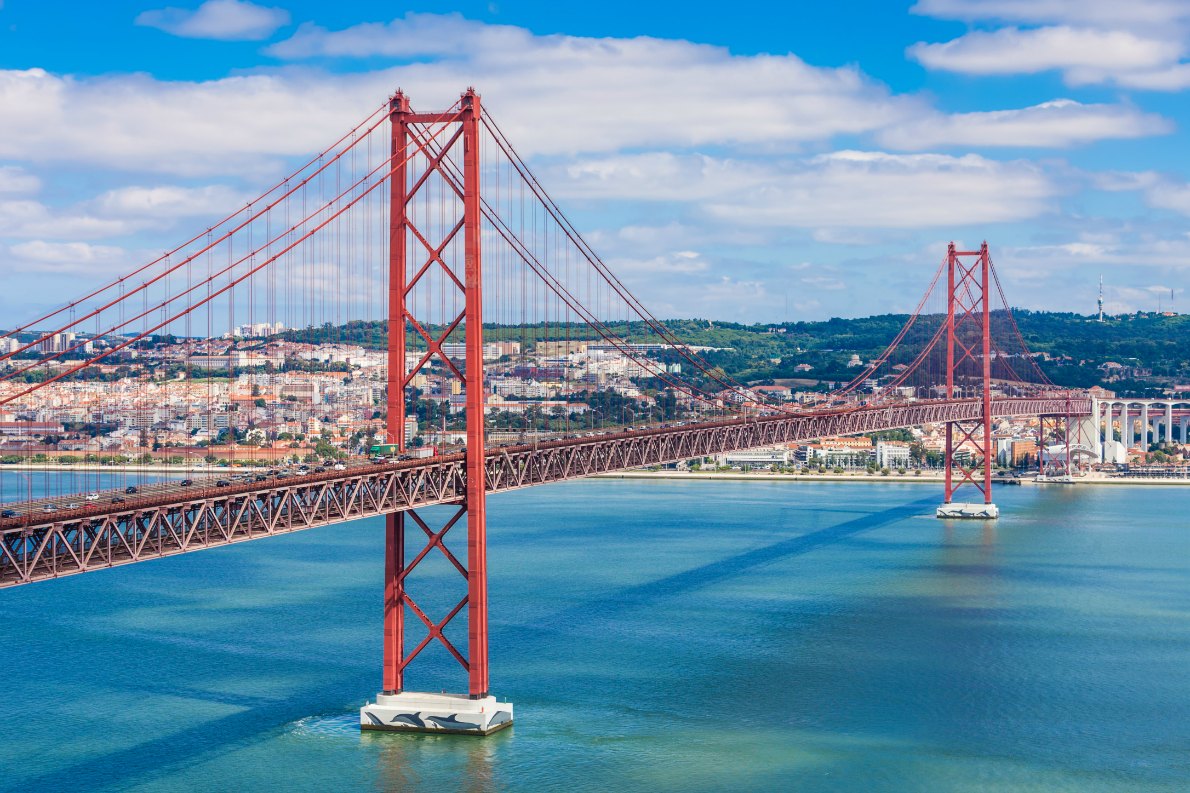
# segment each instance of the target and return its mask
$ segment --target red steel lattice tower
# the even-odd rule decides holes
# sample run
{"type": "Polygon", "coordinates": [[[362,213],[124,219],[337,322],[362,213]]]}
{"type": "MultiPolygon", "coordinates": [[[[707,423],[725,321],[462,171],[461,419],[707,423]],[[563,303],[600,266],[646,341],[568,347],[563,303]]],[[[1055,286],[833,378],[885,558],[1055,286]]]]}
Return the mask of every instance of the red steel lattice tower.
{"type": "Polygon", "coordinates": [[[957,379],[961,377],[967,386],[973,386],[977,380],[980,387],[981,415],[975,422],[948,422],[946,428],[945,465],[945,505],[951,504],[956,491],[965,484],[973,484],[982,494],[987,511],[970,517],[992,517],[992,472],[995,448],[991,433],[991,356],[989,291],[991,274],[988,247],[985,241],[978,251],[959,251],[953,243],[949,244],[947,266],[946,399],[955,399],[957,379]],[[959,465],[959,453],[964,444],[974,448],[980,464],[959,465]]]}
{"type": "MultiPolygon", "coordinates": [[[[487,733],[511,724],[512,707],[489,696],[485,474],[480,175],[480,96],[470,88],[453,109],[444,113],[412,112],[408,98],[400,91],[390,101],[393,160],[390,191],[388,349],[386,442],[406,451],[406,395],[415,378],[435,360],[458,380],[465,397],[465,483],[453,514],[439,528],[411,509],[386,516],[386,546],[382,693],[361,711],[361,727],[372,729],[487,733]],[[405,677],[408,666],[436,641],[468,672],[467,695],[414,694],[406,691],[405,677]],[[465,593],[451,609],[436,619],[426,612],[411,586],[410,574],[432,554],[440,553],[465,581],[465,593]],[[417,314],[415,295],[417,288],[462,296],[462,311],[430,320],[417,314]],[[447,638],[445,627],[466,610],[467,644],[465,653],[447,638]],[[461,561],[444,542],[447,533],[466,528],[466,561],[461,561]],[[415,201],[429,192],[438,205],[435,213],[414,212],[415,201]],[[418,552],[406,559],[407,529],[425,540],[418,552]],[[463,361],[444,352],[444,345],[463,335],[463,361]],[[405,645],[409,629],[420,622],[427,634],[413,647],[405,645]],[[444,224],[441,218],[444,205],[457,214],[444,224]],[[459,269],[455,255],[461,242],[463,266],[459,269]],[[411,352],[407,332],[420,341],[411,352]]],[[[451,301],[435,300],[443,308],[451,301]]]]}

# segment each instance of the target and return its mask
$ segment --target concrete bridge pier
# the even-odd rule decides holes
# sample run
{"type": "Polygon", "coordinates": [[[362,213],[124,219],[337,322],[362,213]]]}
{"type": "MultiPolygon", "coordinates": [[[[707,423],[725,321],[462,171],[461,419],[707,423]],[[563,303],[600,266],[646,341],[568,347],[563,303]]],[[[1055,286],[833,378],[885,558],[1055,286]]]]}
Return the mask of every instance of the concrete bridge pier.
{"type": "Polygon", "coordinates": [[[375,703],[369,703],[361,708],[361,730],[475,735],[485,736],[511,726],[513,719],[512,703],[500,702],[493,696],[473,698],[463,694],[442,694],[411,692],[401,692],[392,694],[377,694],[375,703]]]}
{"type": "Polygon", "coordinates": [[[936,517],[944,519],[994,519],[999,517],[999,507],[993,503],[968,503],[948,503],[940,505],[936,510],[936,517]]]}

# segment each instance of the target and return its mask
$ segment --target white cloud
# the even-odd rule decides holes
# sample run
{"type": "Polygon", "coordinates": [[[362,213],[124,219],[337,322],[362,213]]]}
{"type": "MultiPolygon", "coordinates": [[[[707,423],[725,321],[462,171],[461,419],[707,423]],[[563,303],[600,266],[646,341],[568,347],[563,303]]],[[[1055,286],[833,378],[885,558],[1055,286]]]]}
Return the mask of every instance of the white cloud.
{"type": "Polygon", "coordinates": [[[37,162],[72,161],[133,171],[184,174],[226,173],[240,175],[277,171],[277,158],[316,152],[380,104],[392,82],[381,76],[347,78],[316,74],[256,75],[201,82],[162,82],[142,74],[86,79],[53,75],[41,69],[0,71],[0,157],[37,162]]]}
{"type": "Polygon", "coordinates": [[[1161,177],[1158,173],[1151,171],[1138,172],[1105,171],[1089,174],[1090,182],[1095,189],[1111,192],[1115,192],[1141,190],[1149,188],[1161,181],[1161,177]]]}
{"type": "MultiPolygon", "coordinates": [[[[1171,237],[1156,236],[1148,233],[1134,233],[1113,241],[1094,242],[1082,240],[1031,246],[1008,246],[997,259],[998,265],[1004,262],[1009,270],[1019,273],[1052,273],[1056,269],[1087,269],[1090,265],[1110,270],[1118,267],[1139,268],[1161,268],[1184,271],[1190,267],[1190,235],[1183,234],[1171,237]]],[[[1116,278],[1117,283],[1125,278],[1116,278]]]]}
{"type": "Polygon", "coordinates": [[[1164,181],[1153,185],[1146,191],[1146,199],[1149,205],[1158,208],[1171,210],[1190,217],[1190,184],[1164,181]]]}
{"type": "MultiPolygon", "coordinates": [[[[171,228],[177,219],[198,216],[222,216],[231,209],[243,205],[242,194],[222,185],[194,188],[172,187],[127,187],[110,190],[95,198],[64,207],[51,206],[29,197],[0,199],[0,237],[32,239],[50,237],[83,240],[117,237],[150,230],[163,230],[171,228]]],[[[18,175],[17,184],[26,188],[36,187],[37,181],[26,175],[18,175]]],[[[0,168],[0,193],[4,192],[4,170],[0,168]]],[[[21,248],[27,252],[35,248],[21,248]]]]}
{"type": "MultiPolygon", "coordinates": [[[[63,76],[37,69],[0,71],[0,160],[25,166],[0,169],[0,241],[25,245],[21,258],[8,247],[6,263],[22,268],[74,265],[122,267],[111,247],[51,248],[124,235],[117,244],[151,252],[168,248],[174,222],[242,206],[248,186],[329,143],[401,85],[409,89],[416,108],[446,108],[469,83],[478,86],[490,111],[579,225],[598,250],[658,314],[749,319],[783,314],[785,290],[797,310],[854,314],[849,284],[882,309],[903,298],[899,287],[918,278],[888,253],[917,247],[923,236],[979,235],[987,224],[1046,217],[1074,230],[1097,220],[1048,214],[1066,189],[1132,190],[1183,212],[1178,184],[1152,174],[1073,174],[1068,166],[979,157],[851,151],[812,156],[842,146],[921,152],[945,146],[1071,147],[1093,140],[1131,138],[1168,131],[1168,122],[1123,103],[1089,104],[1060,100],[1026,108],[947,115],[932,109],[927,97],[898,95],[854,67],[821,69],[790,55],[737,55],[723,48],[678,41],[535,35],[526,29],[482,24],[454,15],[409,15],[392,23],[329,31],[307,25],[268,51],[282,59],[368,58],[348,68],[293,63],[209,81],[163,81],[147,75],[63,76]],[[83,163],[100,196],[59,207],[61,188],[34,202],[39,166],[48,185],[61,162],[83,163]],[[810,259],[821,269],[848,257],[845,270],[793,271],[788,263],[810,259]],[[178,174],[220,184],[174,187],[158,174],[178,174]]],[[[1171,48],[1158,59],[1119,60],[1110,79],[1178,82],[1178,64],[1171,48]]],[[[1091,21],[1056,17],[1008,22],[1095,28],[1091,21]]],[[[1119,27],[1136,40],[1170,40],[1139,26],[1119,27]]],[[[1102,246],[1107,257],[1119,242],[1079,240],[1076,244],[1102,246]]],[[[1054,254],[1076,261],[1094,260],[1073,250],[1054,254]]],[[[1077,76],[1067,60],[1051,66],[1077,76]]]]}
{"type": "Polygon", "coordinates": [[[772,178],[771,168],[743,160],[724,159],[698,154],[676,154],[668,152],[648,152],[577,161],[552,170],[548,183],[559,185],[554,192],[573,198],[628,198],[657,201],[698,201],[761,185],[772,178]]]}
{"type": "Polygon", "coordinates": [[[1175,91],[1190,87],[1190,64],[1183,62],[1190,33],[1190,3],[1178,0],[936,0],[920,0],[911,11],[933,17],[1007,25],[992,31],[976,30],[945,43],[917,43],[907,51],[928,68],[983,75],[1031,74],[1059,69],[1070,86],[1110,83],[1145,90],[1175,91]]]}
{"type": "Polygon", "coordinates": [[[13,166],[0,166],[0,193],[8,193],[25,194],[38,192],[40,186],[40,179],[21,168],[13,166]]]}
{"type": "Polygon", "coordinates": [[[745,224],[809,227],[859,227],[921,228],[1004,222],[1035,217],[1050,210],[1058,189],[1040,169],[1026,162],[999,163],[976,155],[953,157],[933,154],[895,155],[878,152],[842,151],[812,159],[806,168],[733,202],[711,203],[710,212],[720,219],[745,224]]]}
{"type": "Polygon", "coordinates": [[[852,227],[821,227],[812,230],[811,237],[814,241],[834,245],[840,245],[866,247],[871,247],[906,244],[910,236],[907,230],[885,228],[875,229],[859,229],[852,227]]]}
{"type": "MultiPolygon", "coordinates": [[[[1147,90],[1162,91],[1179,91],[1190,86],[1190,64],[1184,63],[1179,63],[1165,68],[1150,71],[1132,72],[1115,75],[1114,80],[1117,84],[1127,87],[1147,90]]],[[[1085,75],[1084,79],[1089,79],[1090,75],[1085,75]]]]}
{"type": "Polygon", "coordinates": [[[38,201],[28,199],[0,200],[0,236],[24,238],[51,236],[90,239],[117,236],[135,230],[138,226],[125,220],[99,217],[90,212],[74,210],[55,210],[38,201]]]}
{"type": "Polygon", "coordinates": [[[613,259],[609,263],[615,272],[623,274],[637,273],[660,274],[676,274],[687,275],[708,272],[711,268],[710,264],[699,252],[679,250],[645,260],[621,259],[613,259]]]}
{"type": "Polygon", "coordinates": [[[110,270],[114,265],[127,264],[125,251],[118,247],[86,244],[82,242],[49,242],[41,240],[33,240],[10,246],[8,259],[17,259],[23,272],[54,273],[76,273],[85,274],[110,270]]]}
{"type": "Polygon", "coordinates": [[[825,68],[811,66],[794,55],[735,55],[724,48],[681,41],[650,38],[588,38],[562,35],[536,36],[524,29],[471,22],[457,15],[411,14],[387,24],[360,25],[337,32],[306,26],[290,39],[269,47],[268,52],[287,59],[319,56],[384,57],[401,60],[435,57],[434,63],[414,62],[393,71],[393,83],[415,88],[410,97],[416,108],[449,105],[463,86],[476,84],[512,140],[529,153],[563,154],[612,151],[641,146],[764,145],[788,149],[800,142],[823,140],[834,135],[865,133],[921,111],[921,100],[893,95],[853,67],[825,68]]]}
{"type": "MultiPolygon", "coordinates": [[[[707,147],[785,152],[843,135],[875,134],[886,129],[912,128],[914,119],[935,115],[920,98],[895,95],[854,68],[818,68],[790,55],[734,55],[725,49],[682,41],[536,36],[521,28],[485,25],[452,15],[410,15],[389,25],[361,26],[333,33],[310,27],[273,49],[281,53],[350,52],[354,54],[440,58],[378,70],[338,74],[297,66],[208,81],[159,81],[143,74],[82,78],[51,74],[41,69],[0,71],[0,157],[36,163],[69,161],[133,171],[195,176],[217,174],[262,178],[283,171],[282,159],[315,152],[376,107],[398,85],[410,86],[416,108],[447,107],[463,87],[473,83],[521,152],[528,156],[707,147]]],[[[1159,119],[1126,109],[1112,112],[1107,105],[1079,111],[1091,128],[1111,137],[1160,127],[1159,119]]],[[[1071,112],[1017,110],[1043,130],[1036,134],[1064,146],[1092,136],[1048,120],[1071,112]]],[[[979,126],[1005,129],[1006,120],[985,118],[979,126]]],[[[598,172],[583,177],[596,182],[598,172]]]]}
{"type": "MultiPolygon", "coordinates": [[[[493,25],[467,19],[458,14],[435,14],[411,12],[389,23],[364,23],[334,32],[312,23],[303,23],[292,37],[269,46],[266,53],[282,59],[301,59],[319,57],[360,58],[381,56],[397,59],[408,59],[426,57],[460,57],[480,51],[498,53],[502,51],[516,53],[527,47],[538,48],[534,35],[526,29],[507,25],[493,25]]],[[[542,38],[560,44],[571,37],[556,35],[542,38]]]]}
{"type": "Polygon", "coordinates": [[[289,22],[289,13],[281,8],[261,6],[244,0],[208,0],[193,11],[171,7],[145,11],[138,15],[135,21],[137,25],[157,28],[179,37],[224,40],[261,40],[269,37],[279,28],[289,22]]]}
{"type": "Polygon", "coordinates": [[[1153,311],[1163,306],[1166,311],[1172,307],[1168,299],[1170,295],[1170,287],[1163,285],[1152,285],[1143,287],[1126,286],[1110,287],[1105,294],[1104,306],[1105,312],[1109,314],[1119,314],[1140,311],[1153,311]]]}
{"type": "Polygon", "coordinates": [[[107,216],[111,216],[156,219],[226,214],[233,208],[243,205],[248,199],[241,193],[229,187],[218,185],[191,188],[168,186],[142,187],[136,186],[113,189],[98,196],[92,203],[97,211],[107,216]]]}
{"type": "Polygon", "coordinates": [[[734,56],[721,48],[655,39],[582,39],[570,37],[534,37],[515,53],[479,51],[472,58],[413,64],[376,71],[338,74],[297,67],[202,82],[158,81],[144,75],[78,78],[50,74],[41,69],[0,71],[0,157],[33,161],[80,161],[130,170],[188,175],[277,172],[277,159],[317,151],[374,108],[398,85],[413,86],[415,107],[449,107],[466,85],[477,85],[511,139],[525,155],[607,152],[633,147],[685,147],[721,145],[788,149],[837,135],[867,133],[924,111],[920,100],[893,95],[852,68],[825,69],[809,66],[794,56],[734,56]]]}
{"type": "Polygon", "coordinates": [[[811,276],[801,278],[799,282],[817,290],[834,291],[839,291],[846,288],[846,284],[840,279],[827,276],[811,276]]]}
{"type": "MultiPolygon", "coordinates": [[[[969,223],[991,223],[1025,219],[1048,211],[1060,190],[1037,166],[1021,161],[1002,163],[974,155],[958,157],[934,154],[897,155],[880,152],[842,151],[802,160],[768,158],[763,163],[664,153],[629,155],[579,163],[565,170],[578,178],[559,184],[556,194],[571,197],[691,203],[724,226],[765,227],[914,229],[969,223]]],[[[824,241],[839,235],[815,235],[824,241]]]]}
{"type": "Polygon", "coordinates": [[[1108,192],[1118,192],[1133,191],[1141,193],[1144,201],[1149,207],[1167,210],[1190,217],[1190,183],[1152,171],[1141,172],[1105,172],[1086,174],[1091,187],[1108,192]]]}
{"type": "Polygon", "coordinates": [[[1190,19],[1190,7],[1182,0],[1051,0],[919,0],[911,9],[911,13],[938,18],[969,21],[992,20],[1029,24],[1087,24],[1124,28],[1167,28],[1190,19]]]}
{"type": "MultiPolygon", "coordinates": [[[[1028,219],[1052,211],[1061,191],[1056,181],[1037,166],[1025,161],[999,162],[975,155],[957,157],[937,154],[898,155],[881,152],[841,151],[805,159],[769,158],[762,162],[662,153],[621,156],[581,162],[564,170],[575,179],[547,178],[555,194],[568,198],[679,202],[704,219],[703,238],[717,234],[721,229],[739,239],[760,229],[809,228],[817,241],[831,243],[873,243],[872,229],[880,230],[879,241],[905,230],[969,224],[987,224],[1028,219]]],[[[620,240],[604,235],[612,243],[620,240]]]]}
{"type": "Polygon", "coordinates": [[[1144,113],[1128,105],[1084,104],[1068,99],[1061,99],[1022,109],[964,113],[948,115],[932,114],[891,127],[878,133],[877,138],[883,145],[902,150],[924,150],[940,147],[1066,147],[1100,140],[1144,137],[1173,131],[1172,123],[1158,115],[1144,113]]]}
{"type": "Polygon", "coordinates": [[[597,229],[585,234],[586,239],[596,246],[597,250],[602,250],[605,245],[624,245],[635,250],[647,249],[652,250],[663,249],[667,250],[679,247],[684,243],[690,244],[690,240],[698,238],[699,230],[676,221],[672,221],[661,226],[634,224],[620,225],[613,229],[597,229]]]}
{"type": "Polygon", "coordinates": [[[1073,310],[1088,313],[1094,311],[1100,275],[1104,278],[1105,309],[1110,313],[1157,309],[1157,294],[1161,292],[1168,298],[1168,286],[1160,287],[1153,284],[1183,283],[1190,268],[1190,234],[1161,235],[1103,218],[1093,218],[1086,226],[1090,230],[1077,232],[1065,238],[1055,231],[1052,241],[1028,245],[1003,244],[992,249],[997,269],[1012,305],[1041,310],[1073,310]]]}
{"type": "Polygon", "coordinates": [[[907,53],[928,68],[980,75],[1029,74],[1058,69],[1066,70],[1068,78],[1081,82],[1092,82],[1093,75],[1105,75],[1117,72],[1149,71],[1163,66],[1178,58],[1182,48],[1178,42],[1147,38],[1122,30],[1102,30],[1058,26],[1032,29],[1004,28],[991,32],[975,31],[948,42],[931,44],[920,42],[910,47],[907,53]]]}
{"type": "Polygon", "coordinates": [[[660,316],[689,316],[713,318],[729,318],[743,321],[754,320],[759,316],[775,317],[779,315],[785,298],[765,279],[741,278],[725,275],[712,275],[705,278],[670,279],[658,292],[657,309],[650,303],[650,309],[660,316]]]}

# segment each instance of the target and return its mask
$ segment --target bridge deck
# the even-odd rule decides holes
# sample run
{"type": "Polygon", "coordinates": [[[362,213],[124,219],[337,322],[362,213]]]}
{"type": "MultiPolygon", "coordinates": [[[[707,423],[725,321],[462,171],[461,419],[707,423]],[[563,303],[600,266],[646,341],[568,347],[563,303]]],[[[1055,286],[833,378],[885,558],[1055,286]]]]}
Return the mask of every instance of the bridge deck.
{"type": "MultiPolygon", "coordinates": [[[[421,460],[365,466],[215,488],[212,482],[196,486],[162,485],[118,503],[90,502],[80,508],[44,514],[36,512],[0,520],[0,587],[13,586],[392,512],[461,501],[465,490],[464,454],[453,454],[421,460]]],[[[980,400],[939,400],[846,410],[735,419],[682,426],[586,435],[486,451],[487,490],[492,493],[608,472],[776,444],[940,422],[977,420],[981,412],[980,400]]],[[[998,417],[1091,413],[1089,398],[1040,397],[994,399],[992,409],[998,417]]]]}

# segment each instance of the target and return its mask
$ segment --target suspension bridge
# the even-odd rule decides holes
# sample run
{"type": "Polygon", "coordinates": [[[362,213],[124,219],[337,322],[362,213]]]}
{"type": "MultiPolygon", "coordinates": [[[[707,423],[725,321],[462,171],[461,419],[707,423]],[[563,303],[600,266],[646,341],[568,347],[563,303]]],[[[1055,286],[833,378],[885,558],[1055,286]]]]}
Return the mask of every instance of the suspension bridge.
{"type": "Polygon", "coordinates": [[[161,256],[7,332],[0,357],[0,423],[34,438],[59,422],[135,454],[203,454],[220,438],[274,437],[294,429],[327,436],[324,400],[335,402],[347,417],[382,422],[387,455],[231,476],[206,473],[160,482],[150,472],[73,474],[69,480],[45,472],[37,489],[0,493],[0,587],[15,586],[383,514],[386,539],[382,692],[361,710],[361,728],[488,734],[512,723],[513,707],[491,695],[488,669],[486,515],[487,494],[620,470],[818,438],[932,424],[945,425],[943,516],[992,517],[993,421],[1017,416],[1059,419],[1093,414],[1089,396],[1053,387],[1017,329],[985,243],[973,251],[950,246],[923,298],[894,339],[850,381],[801,404],[778,401],[731,377],[646,308],[586,241],[518,153],[472,89],[445,111],[415,111],[401,91],[268,191],[161,256]],[[454,657],[466,678],[465,695],[419,693],[408,685],[420,657],[433,646],[454,657]],[[419,571],[433,559],[458,571],[458,594],[440,614],[429,607],[419,571]],[[421,446],[420,432],[441,425],[436,447],[421,446]]]}

